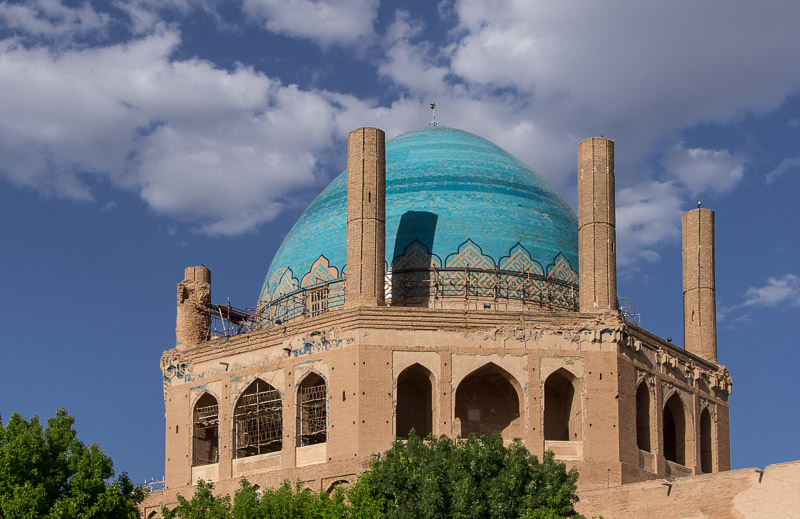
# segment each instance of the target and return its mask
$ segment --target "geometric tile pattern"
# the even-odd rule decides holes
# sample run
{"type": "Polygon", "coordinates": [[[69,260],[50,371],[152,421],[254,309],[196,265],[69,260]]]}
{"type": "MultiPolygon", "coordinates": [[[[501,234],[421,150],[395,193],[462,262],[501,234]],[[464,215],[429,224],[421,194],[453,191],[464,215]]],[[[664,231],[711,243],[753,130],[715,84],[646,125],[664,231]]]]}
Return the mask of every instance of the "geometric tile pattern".
{"type": "MultiPolygon", "coordinates": [[[[393,258],[391,270],[387,270],[386,285],[387,298],[398,304],[418,304],[426,307],[432,297],[472,297],[523,300],[569,309],[576,309],[578,276],[565,256],[559,252],[545,270],[539,261],[532,258],[528,250],[518,243],[509,249],[508,254],[497,261],[482,251],[480,245],[469,239],[460,244],[457,251],[447,256],[444,262],[417,239],[406,247],[402,255],[393,258]]],[[[265,284],[261,301],[265,302],[259,310],[262,326],[267,327],[279,320],[284,321],[303,315],[309,315],[309,290],[327,290],[327,309],[343,305],[345,301],[345,282],[338,268],[330,264],[326,256],[320,255],[299,283],[288,266],[276,271],[265,284]]]]}
{"type": "Polygon", "coordinates": [[[324,255],[320,255],[318,259],[312,264],[310,271],[303,276],[300,285],[302,287],[306,287],[339,278],[339,272],[337,268],[329,265],[329,261],[324,255]]]}

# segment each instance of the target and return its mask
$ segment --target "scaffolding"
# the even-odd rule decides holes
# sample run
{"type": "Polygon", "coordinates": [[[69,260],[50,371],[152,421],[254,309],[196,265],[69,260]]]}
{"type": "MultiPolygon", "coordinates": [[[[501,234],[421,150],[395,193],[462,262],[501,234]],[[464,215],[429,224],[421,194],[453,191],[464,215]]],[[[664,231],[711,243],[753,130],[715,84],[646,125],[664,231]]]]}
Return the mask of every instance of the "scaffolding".
{"type": "Polygon", "coordinates": [[[239,458],[279,451],[282,446],[282,408],[280,392],[262,381],[257,380],[241,395],[234,414],[235,457],[239,458]]]}
{"type": "MultiPolygon", "coordinates": [[[[577,283],[527,270],[520,271],[466,267],[433,267],[427,268],[394,269],[386,272],[386,300],[388,304],[398,306],[439,306],[462,300],[466,308],[481,302],[507,303],[516,302],[533,308],[578,311],[579,288],[577,283]]],[[[229,301],[226,305],[206,304],[210,318],[209,338],[233,336],[253,330],[267,328],[301,317],[316,317],[344,305],[346,298],[346,279],[342,277],[332,280],[318,280],[315,284],[298,288],[293,291],[259,303],[258,307],[241,309],[232,306],[229,301]]]]}
{"type": "Polygon", "coordinates": [[[208,394],[204,394],[198,401],[195,407],[193,429],[193,437],[192,466],[198,466],[216,463],[219,461],[219,437],[218,433],[219,425],[219,412],[217,403],[215,398],[208,394]]]}
{"type": "Polygon", "coordinates": [[[325,442],[327,438],[327,414],[326,387],[323,382],[322,384],[306,387],[301,387],[299,392],[298,437],[299,446],[311,445],[325,442]]]}
{"type": "Polygon", "coordinates": [[[636,312],[636,305],[629,304],[627,297],[618,299],[618,304],[619,312],[622,318],[629,322],[633,323],[637,326],[641,327],[641,314],[636,312]]]}

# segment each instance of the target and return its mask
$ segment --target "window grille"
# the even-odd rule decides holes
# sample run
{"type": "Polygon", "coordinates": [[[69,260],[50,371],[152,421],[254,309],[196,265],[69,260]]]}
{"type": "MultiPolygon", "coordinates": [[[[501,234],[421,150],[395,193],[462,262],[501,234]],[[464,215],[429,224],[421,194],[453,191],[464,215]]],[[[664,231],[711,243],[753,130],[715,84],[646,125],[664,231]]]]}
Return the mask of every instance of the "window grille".
{"type": "Polygon", "coordinates": [[[234,413],[234,438],[235,444],[234,457],[239,458],[279,451],[282,445],[282,406],[280,392],[261,380],[256,380],[240,397],[234,413]]]}

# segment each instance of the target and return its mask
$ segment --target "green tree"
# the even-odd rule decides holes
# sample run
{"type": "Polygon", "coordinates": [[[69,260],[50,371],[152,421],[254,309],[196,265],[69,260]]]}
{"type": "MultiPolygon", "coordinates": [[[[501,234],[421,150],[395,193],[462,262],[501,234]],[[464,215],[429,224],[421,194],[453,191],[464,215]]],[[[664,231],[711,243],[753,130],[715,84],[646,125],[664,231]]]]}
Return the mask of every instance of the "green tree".
{"type": "Polygon", "coordinates": [[[5,426],[0,422],[0,518],[8,519],[61,518],[67,519],[100,518],[139,518],[137,504],[144,498],[145,492],[141,487],[135,487],[124,472],[114,479],[113,461],[95,444],[87,446],[78,439],[74,426],[75,419],[63,409],[58,409],[54,418],[47,419],[47,427],[42,427],[38,417],[34,415],[29,422],[18,414],[13,414],[5,426]]]}
{"type": "Polygon", "coordinates": [[[551,452],[546,453],[541,463],[518,440],[506,448],[499,434],[455,440],[446,437],[421,439],[412,434],[407,441],[397,440],[387,453],[372,462],[370,471],[360,478],[349,492],[349,497],[355,507],[372,506],[371,517],[408,518],[508,518],[547,519],[581,517],[575,510],[577,473],[574,469],[567,471],[564,464],[556,461],[551,452]]]}
{"type": "Polygon", "coordinates": [[[405,519],[432,518],[486,519],[503,518],[545,519],[582,518],[575,512],[577,471],[569,471],[548,452],[541,462],[517,440],[507,448],[499,434],[455,440],[446,437],[421,439],[412,434],[407,441],[397,440],[389,451],[372,462],[369,471],[361,475],[353,486],[345,492],[339,488],[330,495],[302,488],[299,482],[293,485],[286,480],[280,488],[264,490],[261,496],[244,478],[233,499],[213,496],[213,484],[200,482],[190,501],[179,496],[179,505],[174,515],[163,509],[166,518],[195,519],[362,519],[391,518],[405,519]]]}
{"type": "Polygon", "coordinates": [[[341,490],[337,490],[330,496],[325,492],[314,492],[303,488],[299,482],[293,485],[286,481],[277,489],[266,489],[260,497],[254,488],[243,478],[231,504],[229,496],[213,496],[213,484],[199,481],[191,500],[178,495],[179,504],[174,513],[163,507],[162,513],[166,519],[336,519],[346,519],[350,517],[345,500],[345,493],[341,490]]]}
{"type": "Polygon", "coordinates": [[[183,519],[229,519],[231,516],[231,504],[229,496],[215,496],[213,493],[213,484],[200,480],[194,494],[190,500],[185,499],[182,495],[178,495],[179,506],[173,512],[169,511],[166,507],[162,507],[162,514],[165,519],[173,519],[177,517],[183,519]]]}

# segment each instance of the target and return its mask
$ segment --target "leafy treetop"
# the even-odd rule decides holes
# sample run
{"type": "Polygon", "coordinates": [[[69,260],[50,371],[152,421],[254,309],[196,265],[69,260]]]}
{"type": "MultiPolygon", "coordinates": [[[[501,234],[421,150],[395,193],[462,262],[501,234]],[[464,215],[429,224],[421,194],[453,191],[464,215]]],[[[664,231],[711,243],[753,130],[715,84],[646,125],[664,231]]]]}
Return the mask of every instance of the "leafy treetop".
{"type": "Polygon", "coordinates": [[[54,417],[47,420],[47,427],[42,427],[38,417],[34,415],[29,422],[18,414],[13,414],[5,426],[0,421],[0,518],[11,519],[23,518],[82,519],[115,517],[121,519],[138,517],[137,504],[144,498],[145,490],[135,487],[124,472],[113,480],[113,463],[96,444],[87,446],[79,440],[73,426],[75,420],[63,409],[59,409],[54,417]]]}

